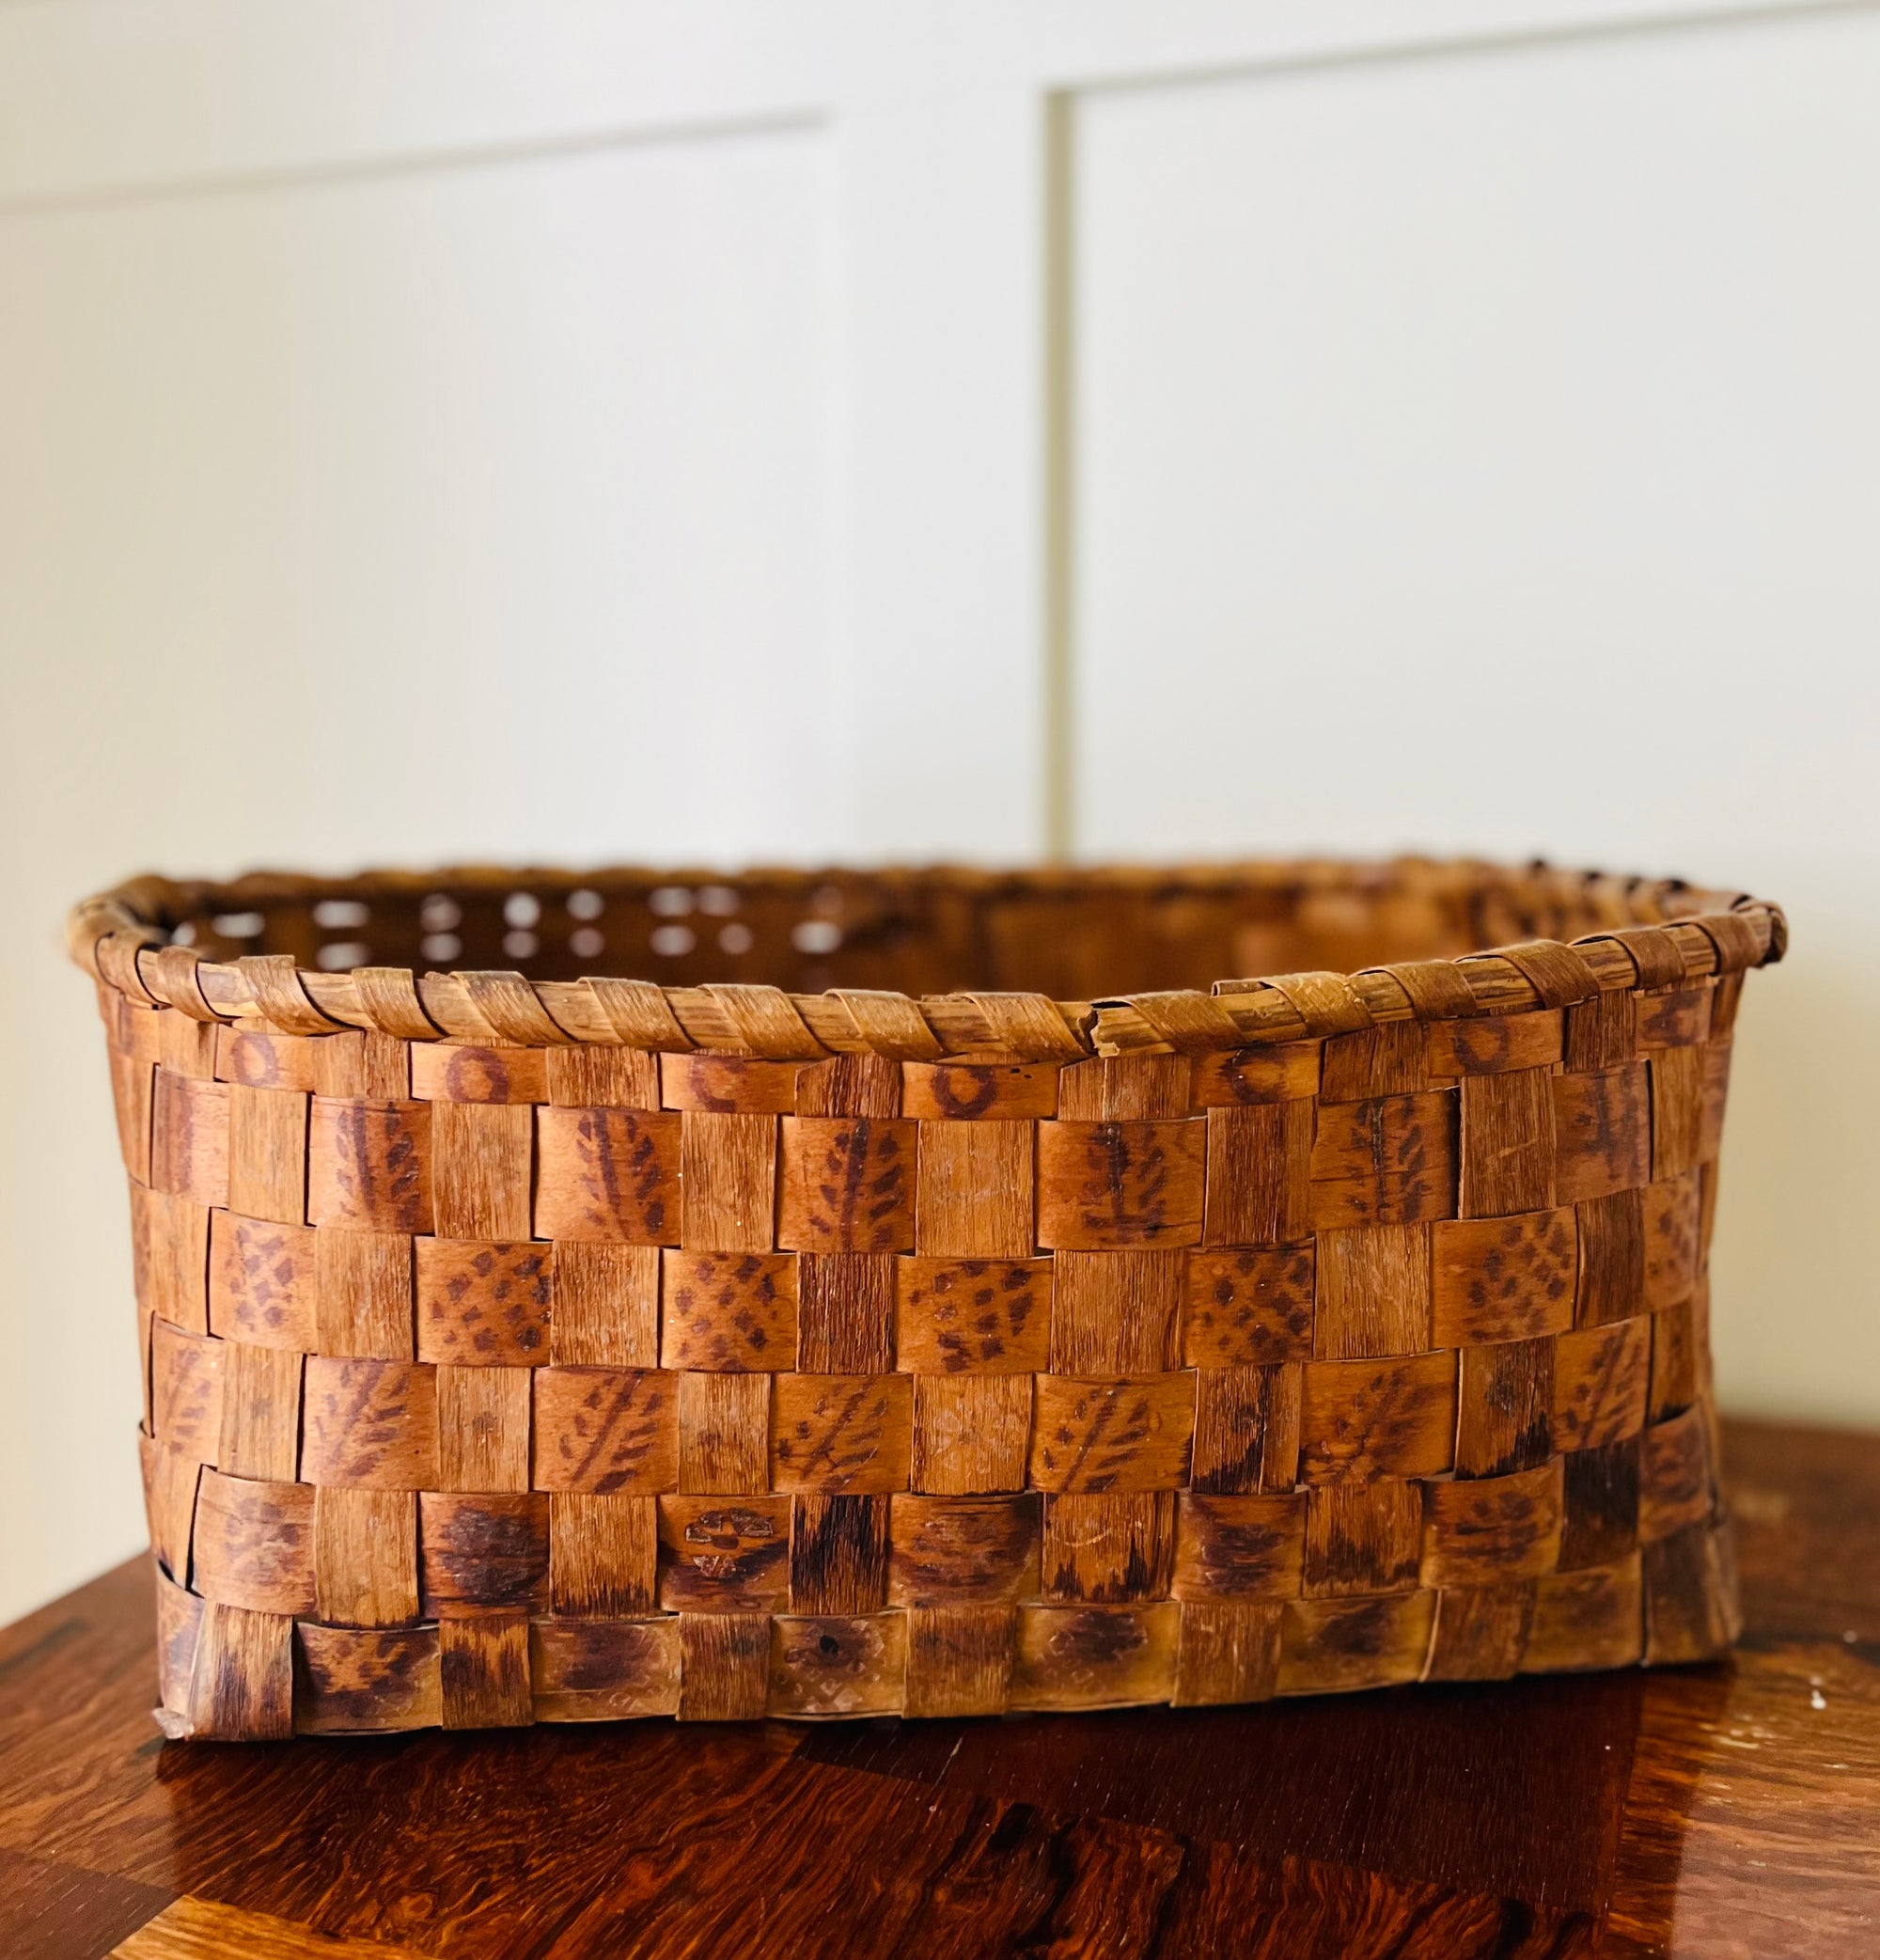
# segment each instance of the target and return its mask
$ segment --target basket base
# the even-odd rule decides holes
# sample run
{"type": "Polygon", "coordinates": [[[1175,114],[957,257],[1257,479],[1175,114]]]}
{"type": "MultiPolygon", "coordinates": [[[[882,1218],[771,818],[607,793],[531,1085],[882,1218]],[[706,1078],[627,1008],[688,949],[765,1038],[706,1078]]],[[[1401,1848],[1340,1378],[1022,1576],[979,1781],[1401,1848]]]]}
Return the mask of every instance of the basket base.
{"type": "Polygon", "coordinates": [[[155,1564],[160,1652],[159,1728],[171,1740],[248,1740],[673,1717],[682,1720],[841,1720],[893,1715],[931,1717],[1230,1705],[1407,1685],[1698,1662],[1725,1653],[1742,1630],[1732,1530],[1720,1517],[1683,1528],[1617,1564],[1484,1587],[1331,1600],[1231,1604],[1163,1601],[1143,1607],[1031,1605],[853,1615],[669,1614],[606,1621],[495,1613],[382,1629],[336,1626],[200,1599],[155,1564]]]}

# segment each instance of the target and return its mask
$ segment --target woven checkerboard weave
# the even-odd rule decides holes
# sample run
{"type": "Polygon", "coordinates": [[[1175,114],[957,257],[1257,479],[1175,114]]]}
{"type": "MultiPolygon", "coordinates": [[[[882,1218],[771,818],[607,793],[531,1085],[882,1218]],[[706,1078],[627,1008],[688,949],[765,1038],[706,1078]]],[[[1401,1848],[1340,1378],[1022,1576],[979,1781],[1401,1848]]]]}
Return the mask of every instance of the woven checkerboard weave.
{"type": "MultiPolygon", "coordinates": [[[[73,943],[100,981],[133,1213],[146,1399],[143,1459],[161,1607],[163,1719],[170,1733],[237,1737],[672,1714],[687,1718],[992,1712],[1198,1702],[1707,1655],[1734,1635],[1734,1590],[1710,1398],[1706,1267],[1732,1028],[1744,968],[1780,954],[1780,914],[1747,900],[1537,874],[1497,874],[1508,902],[1591,931],[1480,955],[1065,1004],[1036,993],[826,993],[373,968],[327,974],[278,951],[216,961],[173,942],[180,917],[268,916],[252,887],[137,887],[79,910],[73,943]]],[[[1229,923],[1352,888],[1386,916],[1406,883],[1318,870],[1224,886],[1229,923]]],[[[1102,905],[1101,877],[1065,885],[1102,905]]]]}

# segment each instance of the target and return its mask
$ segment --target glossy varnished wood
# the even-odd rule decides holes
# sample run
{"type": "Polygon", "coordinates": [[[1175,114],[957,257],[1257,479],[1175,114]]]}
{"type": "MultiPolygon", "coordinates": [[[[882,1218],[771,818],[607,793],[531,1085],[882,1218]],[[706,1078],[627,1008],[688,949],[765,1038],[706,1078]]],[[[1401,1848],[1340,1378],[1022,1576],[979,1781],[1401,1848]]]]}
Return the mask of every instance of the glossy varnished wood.
{"type": "Polygon", "coordinates": [[[10,1955],[189,1954],[329,1952],[335,1936],[414,1953],[459,1955],[828,1954],[1687,1955],[1870,1953],[1880,1938],[1880,1439],[1732,1424],[1725,1454],[1740,1531],[1747,1630],[1733,1661],[1703,1668],[1461,1685],[1234,1709],[979,1721],[700,1728],[658,1719],[617,1726],[221,1747],[164,1745],[154,1730],[150,1579],[142,1560],[121,1568],[0,1635],[0,1950],[10,1955]]]}

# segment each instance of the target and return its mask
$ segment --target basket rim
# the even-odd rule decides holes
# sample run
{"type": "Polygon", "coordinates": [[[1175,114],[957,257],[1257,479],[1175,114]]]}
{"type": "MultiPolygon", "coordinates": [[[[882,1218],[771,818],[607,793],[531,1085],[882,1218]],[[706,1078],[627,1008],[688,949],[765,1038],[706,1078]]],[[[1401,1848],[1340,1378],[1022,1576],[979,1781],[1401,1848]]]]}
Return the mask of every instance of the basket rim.
{"type": "Polygon", "coordinates": [[[1468,858],[1400,857],[1375,861],[1322,857],[1152,865],[1131,863],[995,870],[942,864],[920,868],[552,868],[477,865],[337,876],[262,872],[219,881],[138,876],[76,904],[66,920],[70,955],[103,987],[144,1008],[174,1008],[192,1019],[310,1036],[366,1029],[411,1041],[616,1046],[809,1062],[855,1052],[916,1062],[953,1060],[1067,1063],[1120,1053],[1209,1053],[1362,1031],[1385,1024],[1568,1007],[1602,993],[1676,986],[1780,961],[1788,931],[1781,907],[1746,894],[1651,879],[1468,858]],[[475,889],[625,887],[732,883],[807,894],[838,879],[981,897],[1319,888],[1518,878],[1613,921],[1570,941],[1539,938],[1447,958],[1396,962],[1359,969],[1215,980],[1210,991],[1181,989],[1061,1002],[1039,993],[964,992],[916,997],[895,992],[839,988],[815,995],[737,981],[686,986],[595,975],[540,981],[514,970],[311,969],[282,953],[215,962],[170,939],[177,919],[206,905],[422,894],[442,886],[475,889]]]}

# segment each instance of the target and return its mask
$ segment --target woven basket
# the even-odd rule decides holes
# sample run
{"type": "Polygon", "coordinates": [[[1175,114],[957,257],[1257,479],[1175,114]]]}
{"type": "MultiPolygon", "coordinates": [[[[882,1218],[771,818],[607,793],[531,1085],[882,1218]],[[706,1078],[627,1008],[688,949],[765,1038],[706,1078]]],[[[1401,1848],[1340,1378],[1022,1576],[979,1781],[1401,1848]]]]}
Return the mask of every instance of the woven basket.
{"type": "Polygon", "coordinates": [[[1712,1655],[1738,1623],[1710,1395],[1705,1268],[1732,1027],[1745,969],[1780,957],[1783,917],[1767,903],[1668,884],[1420,862],[997,875],[487,871],[128,886],[73,913],[73,952],[98,980],[132,1202],[146,1402],[142,1452],[160,1606],[162,1723],[168,1734],[232,1738],[630,1717],[949,1715],[1203,1702],[1712,1655]],[[609,964],[659,972],[664,983],[594,977],[609,964]],[[1219,971],[1280,974],[1184,990],[1219,971]]]}

